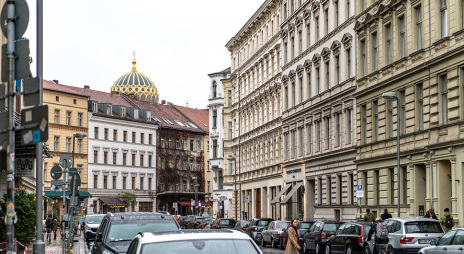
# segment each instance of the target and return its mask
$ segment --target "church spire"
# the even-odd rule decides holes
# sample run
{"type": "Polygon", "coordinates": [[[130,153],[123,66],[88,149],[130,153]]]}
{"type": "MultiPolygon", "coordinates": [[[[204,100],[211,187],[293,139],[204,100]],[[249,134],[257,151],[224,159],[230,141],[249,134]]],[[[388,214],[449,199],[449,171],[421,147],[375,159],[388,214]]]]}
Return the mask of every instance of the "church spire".
{"type": "Polygon", "coordinates": [[[137,72],[136,66],[136,62],[135,58],[136,54],[134,50],[133,54],[133,58],[134,57],[132,62],[133,66],[132,68],[132,72],[137,72]]]}

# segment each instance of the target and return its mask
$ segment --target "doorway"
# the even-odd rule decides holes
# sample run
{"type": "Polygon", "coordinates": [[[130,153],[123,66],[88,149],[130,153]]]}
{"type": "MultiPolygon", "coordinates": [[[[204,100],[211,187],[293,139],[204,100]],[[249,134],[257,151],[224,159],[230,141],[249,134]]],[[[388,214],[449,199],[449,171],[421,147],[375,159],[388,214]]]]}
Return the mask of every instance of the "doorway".
{"type": "Polygon", "coordinates": [[[424,210],[426,203],[426,189],[427,183],[426,166],[423,164],[419,164],[414,166],[415,168],[415,174],[411,180],[415,181],[414,186],[415,186],[413,194],[415,195],[414,200],[415,203],[414,206],[415,207],[414,212],[416,216],[424,216],[424,210]]]}
{"type": "Polygon", "coordinates": [[[256,214],[255,218],[261,218],[261,189],[259,188],[257,189],[256,190],[256,200],[255,204],[256,204],[255,208],[256,214]]]}
{"type": "Polygon", "coordinates": [[[451,202],[452,187],[451,178],[451,162],[448,160],[437,161],[438,171],[438,186],[437,190],[438,198],[438,211],[442,211],[446,208],[450,208],[451,212],[452,211],[451,202]]]}

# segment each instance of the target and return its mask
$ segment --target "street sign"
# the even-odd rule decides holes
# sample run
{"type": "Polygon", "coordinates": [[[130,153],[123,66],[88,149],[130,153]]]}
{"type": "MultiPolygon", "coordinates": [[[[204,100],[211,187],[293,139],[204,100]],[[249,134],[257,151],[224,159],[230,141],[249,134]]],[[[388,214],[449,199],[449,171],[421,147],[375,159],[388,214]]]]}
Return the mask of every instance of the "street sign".
{"type": "Polygon", "coordinates": [[[43,106],[39,106],[27,109],[21,110],[21,126],[26,129],[21,130],[21,144],[27,144],[41,142],[46,142],[48,139],[48,104],[43,106]]]}
{"type": "Polygon", "coordinates": [[[249,203],[250,202],[249,195],[245,195],[245,203],[249,203]]]}
{"type": "Polygon", "coordinates": [[[63,192],[61,191],[63,191],[63,181],[61,180],[51,180],[51,191],[63,192]]]}
{"type": "MultiPolygon", "coordinates": [[[[14,20],[15,28],[15,40],[17,40],[21,38],[25,32],[27,28],[29,20],[29,11],[28,6],[25,0],[15,0],[15,13],[16,19],[14,20]]],[[[0,17],[1,27],[3,33],[5,37],[8,37],[7,28],[6,24],[7,24],[8,1],[6,1],[2,9],[0,17]]]]}
{"type": "Polygon", "coordinates": [[[173,207],[176,211],[178,208],[178,206],[176,202],[173,202],[173,207]]]}
{"type": "MultiPolygon", "coordinates": [[[[14,79],[19,80],[27,78],[32,76],[30,69],[30,57],[29,40],[21,40],[15,42],[15,51],[16,55],[15,66],[15,70],[14,79]]],[[[9,69],[7,53],[7,44],[2,44],[2,50],[1,73],[2,73],[1,82],[8,82],[8,68],[9,69]],[[7,75],[6,77],[2,76],[7,75]]]]}
{"type": "Polygon", "coordinates": [[[52,168],[50,172],[52,178],[56,180],[60,179],[62,175],[62,168],[59,166],[57,165],[53,167],[52,168]]]}
{"type": "Polygon", "coordinates": [[[40,79],[38,78],[33,78],[31,79],[24,79],[23,82],[23,86],[24,94],[23,99],[25,107],[26,106],[35,106],[39,104],[40,102],[41,91],[40,84],[40,79]]]}
{"type": "Polygon", "coordinates": [[[75,193],[78,193],[79,189],[80,191],[81,179],[79,174],[76,174],[71,177],[70,187],[69,190],[71,191],[75,191],[75,193]],[[75,185],[74,183],[75,181],[75,185]]]}
{"type": "Polygon", "coordinates": [[[67,169],[71,166],[72,161],[71,156],[67,154],[64,154],[60,157],[59,162],[60,166],[66,170],[67,169]]]}
{"type": "Polygon", "coordinates": [[[356,196],[358,198],[364,198],[364,194],[363,187],[362,185],[357,185],[357,189],[356,196]]]}
{"type": "Polygon", "coordinates": [[[31,177],[35,178],[36,172],[35,168],[36,164],[34,158],[16,158],[15,161],[16,166],[15,169],[15,175],[19,177],[31,177]]]}

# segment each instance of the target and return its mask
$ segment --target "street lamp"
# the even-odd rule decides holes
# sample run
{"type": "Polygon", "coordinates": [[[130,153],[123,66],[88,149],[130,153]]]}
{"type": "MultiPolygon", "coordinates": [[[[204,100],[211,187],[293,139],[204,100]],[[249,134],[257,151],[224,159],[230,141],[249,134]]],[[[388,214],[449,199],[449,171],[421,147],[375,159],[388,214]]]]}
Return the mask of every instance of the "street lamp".
{"type": "Polygon", "coordinates": [[[192,178],[195,182],[194,186],[195,188],[195,207],[194,211],[195,215],[198,215],[197,208],[198,210],[197,206],[198,208],[198,200],[197,202],[198,196],[198,192],[197,194],[199,184],[197,182],[197,177],[192,177],[192,178]]]}
{"type": "Polygon", "coordinates": [[[237,198],[236,177],[237,175],[236,168],[237,170],[236,165],[236,161],[235,157],[229,156],[228,159],[230,164],[233,160],[234,162],[234,167],[235,171],[234,178],[234,186],[235,202],[235,217],[238,218],[237,211],[237,198]]]}
{"type": "Polygon", "coordinates": [[[399,102],[399,98],[396,92],[387,92],[382,94],[382,97],[387,100],[396,100],[397,102],[397,186],[398,210],[398,217],[400,217],[400,123],[399,102]]]}

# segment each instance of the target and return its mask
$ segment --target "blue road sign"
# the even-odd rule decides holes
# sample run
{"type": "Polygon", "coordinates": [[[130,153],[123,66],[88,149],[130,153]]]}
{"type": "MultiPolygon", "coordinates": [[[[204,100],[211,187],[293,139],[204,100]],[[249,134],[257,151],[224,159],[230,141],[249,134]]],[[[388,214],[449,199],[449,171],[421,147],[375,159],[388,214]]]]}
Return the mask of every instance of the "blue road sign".
{"type": "Polygon", "coordinates": [[[33,133],[33,142],[35,143],[40,141],[40,130],[34,130],[33,133]]]}
{"type": "Polygon", "coordinates": [[[357,185],[357,190],[363,190],[362,185],[357,185]]]}

